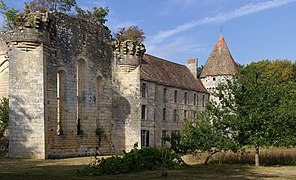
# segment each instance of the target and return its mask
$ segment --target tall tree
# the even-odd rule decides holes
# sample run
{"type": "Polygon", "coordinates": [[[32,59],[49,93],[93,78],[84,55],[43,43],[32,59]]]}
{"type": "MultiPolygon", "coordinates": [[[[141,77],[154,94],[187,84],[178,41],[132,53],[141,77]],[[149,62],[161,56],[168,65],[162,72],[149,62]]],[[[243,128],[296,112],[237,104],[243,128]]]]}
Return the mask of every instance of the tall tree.
{"type": "Polygon", "coordinates": [[[234,109],[233,113],[238,117],[230,124],[237,133],[237,139],[241,145],[254,145],[256,150],[255,161],[255,165],[259,167],[259,149],[263,146],[295,146],[296,142],[296,129],[295,123],[296,117],[295,106],[296,102],[295,89],[295,81],[292,77],[294,76],[293,67],[292,63],[288,61],[282,61],[278,60],[274,61],[263,60],[263,61],[252,63],[241,69],[241,73],[237,81],[235,81],[219,88],[219,94],[224,102],[225,108],[234,109]],[[230,90],[234,96],[233,101],[223,95],[223,91],[230,90]]]}
{"type": "Polygon", "coordinates": [[[4,17],[4,21],[2,27],[5,30],[9,29],[13,29],[16,26],[20,26],[22,23],[22,19],[19,15],[19,13],[20,11],[13,8],[9,8],[3,0],[0,0],[0,12],[4,17]]]}
{"type": "Polygon", "coordinates": [[[239,145],[233,137],[233,131],[230,130],[230,128],[225,128],[227,123],[225,120],[228,118],[217,118],[214,114],[215,109],[211,109],[210,106],[208,112],[201,112],[196,114],[198,115],[194,118],[186,121],[185,122],[182,129],[180,133],[180,142],[178,145],[180,150],[186,153],[206,152],[208,154],[204,163],[207,164],[210,158],[215,154],[219,152],[226,151],[232,151],[236,152],[239,148],[239,145]]]}

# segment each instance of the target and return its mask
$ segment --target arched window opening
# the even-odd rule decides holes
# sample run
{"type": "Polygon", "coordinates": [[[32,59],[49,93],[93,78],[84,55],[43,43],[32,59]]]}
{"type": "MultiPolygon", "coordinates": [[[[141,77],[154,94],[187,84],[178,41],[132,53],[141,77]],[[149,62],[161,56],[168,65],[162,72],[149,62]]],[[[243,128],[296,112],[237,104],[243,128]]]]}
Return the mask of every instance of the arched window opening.
{"type": "Polygon", "coordinates": [[[63,125],[62,121],[64,120],[66,115],[65,113],[66,89],[66,75],[65,71],[61,70],[57,72],[57,135],[62,135],[63,133],[63,125]]]}
{"type": "Polygon", "coordinates": [[[82,135],[83,133],[83,111],[85,104],[85,99],[86,81],[86,64],[85,60],[82,59],[77,62],[77,73],[76,77],[77,89],[77,135],[82,135]]]}
{"type": "Polygon", "coordinates": [[[97,114],[99,115],[100,108],[100,104],[102,89],[102,77],[100,76],[99,75],[96,79],[96,97],[95,102],[96,100],[96,106],[97,114]]]}

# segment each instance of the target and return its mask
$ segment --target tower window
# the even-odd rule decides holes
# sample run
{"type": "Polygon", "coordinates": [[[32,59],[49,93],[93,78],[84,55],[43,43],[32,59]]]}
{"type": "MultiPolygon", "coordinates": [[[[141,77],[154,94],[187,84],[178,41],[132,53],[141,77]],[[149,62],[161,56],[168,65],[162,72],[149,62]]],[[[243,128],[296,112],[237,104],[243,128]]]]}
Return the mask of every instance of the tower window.
{"type": "Polygon", "coordinates": [[[177,120],[177,111],[178,110],[174,109],[173,116],[173,121],[176,122],[177,120]]]}
{"type": "Polygon", "coordinates": [[[194,105],[198,104],[196,103],[197,99],[197,94],[194,94],[193,105],[194,105]]]}
{"type": "Polygon", "coordinates": [[[188,93],[186,92],[184,92],[184,104],[188,104],[188,93]]]}
{"type": "Polygon", "coordinates": [[[167,131],[166,130],[162,130],[162,139],[161,137],[162,142],[162,146],[166,146],[166,141],[167,131]]]}
{"type": "Polygon", "coordinates": [[[166,108],[163,108],[163,121],[167,120],[166,119],[166,108]]]}
{"type": "Polygon", "coordinates": [[[174,103],[177,103],[178,93],[178,91],[176,89],[174,92],[174,103]]]}
{"type": "Polygon", "coordinates": [[[147,97],[147,84],[146,83],[142,83],[141,88],[141,93],[142,97],[147,97]]]}
{"type": "Polygon", "coordinates": [[[141,119],[144,120],[146,119],[146,105],[142,105],[141,114],[141,119]]]}
{"type": "Polygon", "coordinates": [[[147,147],[149,147],[149,131],[147,130],[141,130],[141,146],[142,148],[147,147]]]}
{"type": "Polygon", "coordinates": [[[163,102],[167,102],[167,89],[165,87],[163,90],[163,102]]]}

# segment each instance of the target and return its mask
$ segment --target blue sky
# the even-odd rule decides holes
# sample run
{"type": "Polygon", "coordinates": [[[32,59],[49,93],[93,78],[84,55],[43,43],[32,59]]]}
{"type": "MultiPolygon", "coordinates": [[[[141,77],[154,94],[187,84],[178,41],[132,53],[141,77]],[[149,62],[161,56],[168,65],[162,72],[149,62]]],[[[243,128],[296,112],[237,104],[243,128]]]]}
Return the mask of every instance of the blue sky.
{"type": "MultiPolygon", "coordinates": [[[[144,43],[147,49],[146,53],[166,59],[177,63],[184,64],[187,58],[199,58],[199,65],[203,65],[209,56],[217,41],[221,28],[225,39],[235,61],[241,64],[247,64],[253,61],[258,61],[264,59],[287,59],[295,61],[296,57],[296,0],[160,0],[76,0],[81,7],[88,8],[100,5],[110,7],[110,12],[108,18],[107,26],[114,32],[120,27],[125,26],[137,25],[145,32],[147,37],[144,43]]],[[[9,6],[22,9],[24,0],[4,0],[9,6]]]]}

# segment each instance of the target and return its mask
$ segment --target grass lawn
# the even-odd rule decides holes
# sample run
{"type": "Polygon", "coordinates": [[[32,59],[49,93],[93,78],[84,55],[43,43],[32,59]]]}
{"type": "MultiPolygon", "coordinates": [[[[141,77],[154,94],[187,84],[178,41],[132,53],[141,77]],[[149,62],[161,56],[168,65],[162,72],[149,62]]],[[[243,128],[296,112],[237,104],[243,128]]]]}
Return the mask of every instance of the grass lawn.
{"type": "Polygon", "coordinates": [[[88,157],[83,158],[73,158],[53,160],[43,160],[21,159],[16,159],[0,158],[0,179],[72,179],[121,179],[125,179],[129,180],[134,179],[142,179],[146,180],[151,179],[214,179],[284,179],[296,179],[296,166],[285,166],[263,167],[255,168],[254,166],[242,165],[211,165],[207,166],[201,165],[196,165],[191,168],[172,170],[168,170],[168,177],[161,177],[161,170],[155,171],[151,171],[112,176],[88,177],[77,177],[75,174],[76,170],[83,166],[88,164],[95,159],[88,157]]]}

